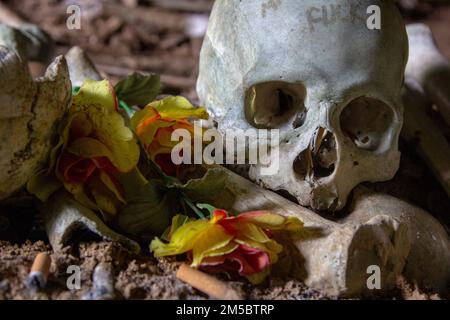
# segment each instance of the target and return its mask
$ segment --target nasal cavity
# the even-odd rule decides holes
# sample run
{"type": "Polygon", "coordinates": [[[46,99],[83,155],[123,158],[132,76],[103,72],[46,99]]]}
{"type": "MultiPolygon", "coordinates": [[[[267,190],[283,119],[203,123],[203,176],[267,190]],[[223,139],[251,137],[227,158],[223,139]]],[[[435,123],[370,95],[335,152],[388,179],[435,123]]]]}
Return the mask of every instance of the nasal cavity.
{"type": "Polygon", "coordinates": [[[294,161],[293,166],[294,171],[298,177],[303,180],[315,180],[327,177],[334,173],[337,161],[337,149],[335,135],[326,129],[320,127],[315,132],[309,144],[308,148],[301,152],[294,161]]]}

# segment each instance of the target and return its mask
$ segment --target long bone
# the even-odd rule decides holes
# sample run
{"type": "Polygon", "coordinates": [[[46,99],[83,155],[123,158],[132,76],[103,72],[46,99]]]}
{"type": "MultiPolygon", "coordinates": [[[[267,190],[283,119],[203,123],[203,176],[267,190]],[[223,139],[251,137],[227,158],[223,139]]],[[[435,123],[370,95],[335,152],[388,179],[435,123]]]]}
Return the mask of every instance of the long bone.
{"type": "Polygon", "coordinates": [[[403,98],[405,109],[404,120],[404,124],[401,135],[407,141],[416,147],[420,155],[424,160],[434,175],[441,184],[450,197],[450,147],[449,143],[439,128],[429,116],[427,110],[429,110],[429,103],[422,89],[419,84],[410,78],[407,78],[405,86],[403,90],[403,98]]]}
{"type": "Polygon", "coordinates": [[[429,27],[423,24],[412,24],[407,27],[410,51],[409,52],[409,61],[405,72],[407,76],[415,79],[425,91],[432,101],[437,107],[445,120],[450,126],[450,62],[438,49],[431,31],[429,27]]]}
{"type": "MultiPolygon", "coordinates": [[[[381,276],[382,289],[387,290],[392,287],[403,269],[410,250],[410,237],[408,223],[379,212],[363,222],[349,218],[343,223],[332,222],[321,217],[317,214],[288,200],[273,192],[264,189],[225,168],[219,167],[218,170],[223,170],[227,177],[226,189],[234,195],[234,201],[231,209],[237,212],[265,209],[287,216],[296,216],[305,223],[305,236],[295,244],[299,251],[304,267],[302,278],[308,286],[334,296],[349,296],[363,294],[370,294],[367,284],[367,268],[374,265],[379,266],[382,271],[381,276]]],[[[220,195],[218,199],[210,199],[219,201],[220,195]]]]}

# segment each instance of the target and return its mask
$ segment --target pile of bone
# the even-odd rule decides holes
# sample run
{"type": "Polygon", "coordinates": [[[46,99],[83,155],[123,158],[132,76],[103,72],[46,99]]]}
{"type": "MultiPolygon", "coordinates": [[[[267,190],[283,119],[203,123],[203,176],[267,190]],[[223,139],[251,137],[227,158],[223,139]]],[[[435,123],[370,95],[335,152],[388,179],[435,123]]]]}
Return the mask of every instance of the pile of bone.
{"type": "MultiPolygon", "coordinates": [[[[444,136],[426,114],[431,100],[450,125],[450,64],[435,47],[430,31],[423,25],[410,26],[407,33],[401,17],[393,2],[377,0],[348,1],[341,3],[334,17],[318,14],[328,10],[329,1],[305,0],[275,1],[273,6],[262,5],[259,0],[235,1],[216,0],[200,58],[199,96],[224,133],[228,129],[279,129],[281,138],[276,148],[282,161],[276,175],[261,175],[259,165],[251,165],[249,175],[253,183],[225,169],[228,175],[227,188],[236,195],[234,210],[241,212],[257,208],[268,208],[280,214],[296,216],[303,220],[311,235],[296,243],[305,265],[303,279],[307,285],[332,295],[345,296],[374,293],[368,281],[371,271],[379,270],[380,290],[389,291],[401,274],[423,287],[444,290],[450,279],[450,239],[443,227],[427,212],[390,196],[374,193],[357,186],[363,181],[384,181],[392,178],[399,168],[400,158],[398,144],[400,133],[408,141],[415,140],[422,156],[446,191],[450,194],[450,148],[444,136]],[[353,190],[352,211],[340,221],[331,221],[306,208],[336,210],[343,208],[353,190]],[[382,9],[382,30],[369,30],[365,22],[366,8],[374,3],[382,9]],[[302,207],[272,192],[284,190],[296,198],[302,207]],[[409,35],[410,58],[407,68],[409,35]]],[[[51,136],[70,101],[71,83],[78,84],[85,78],[99,78],[98,74],[79,49],[74,49],[67,57],[70,73],[64,57],[59,57],[49,67],[45,77],[34,81],[27,70],[26,55],[1,45],[8,42],[0,38],[0,199],[4,199],[23,186],[31,174],[43,166],[49,152],[51,136]]],[[[92,221],[78,204],[60,198],[46,211],[47,231],[54,250],[61,247],[78,225],[109,239],[97,221],[92,221]]]]}

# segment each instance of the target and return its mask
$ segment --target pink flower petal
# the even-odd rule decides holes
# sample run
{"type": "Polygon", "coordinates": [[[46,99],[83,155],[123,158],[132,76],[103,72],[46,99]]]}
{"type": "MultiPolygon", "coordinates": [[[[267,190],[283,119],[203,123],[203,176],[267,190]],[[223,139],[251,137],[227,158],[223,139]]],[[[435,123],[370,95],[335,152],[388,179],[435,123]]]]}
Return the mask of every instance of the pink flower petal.
{"type": "Polygon", "coordinates": [[[264,271],[270,264],[269,254],[261,250],[249,247],[241,244],[236,250],[229,254],[217,257],[208,257],[202,262],[201,267],[208,270],[208,271],[215,272],[231,271],[236,272],[243,276],[258,273],[264,271]]]}

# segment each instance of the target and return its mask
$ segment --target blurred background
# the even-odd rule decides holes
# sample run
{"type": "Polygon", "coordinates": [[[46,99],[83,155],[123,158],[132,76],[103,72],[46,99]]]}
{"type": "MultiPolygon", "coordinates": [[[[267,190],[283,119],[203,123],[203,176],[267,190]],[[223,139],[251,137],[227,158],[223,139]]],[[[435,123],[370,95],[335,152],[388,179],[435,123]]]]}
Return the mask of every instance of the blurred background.
{"type": "MultiPolygon", "coordinates": [[[[189,99],[196,101],[195,84],[197,73],[199,53],[210,10],[211,10],[214,0],[21,0],[0,0],[0,22],[17,21],[31,22],[37,24],[48,32],[57,44],[56,54],[64,54],[72,46],[77,45],[86,50],[101,72],[114,82],[136,70],[161,74],[165,93],[186,95],[189,99]],[[81,30],[68,30],[66,23],[68,16],[67,7],[75,4],[81,8],[81,30]]],[[[424,22],[430,25],[441,49],[450,57],[450,9],[449,0],[397,0],[398,4],[407,22],[424,22]]]]}

